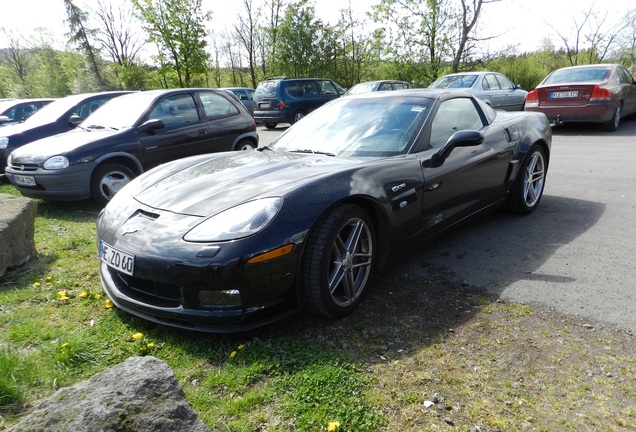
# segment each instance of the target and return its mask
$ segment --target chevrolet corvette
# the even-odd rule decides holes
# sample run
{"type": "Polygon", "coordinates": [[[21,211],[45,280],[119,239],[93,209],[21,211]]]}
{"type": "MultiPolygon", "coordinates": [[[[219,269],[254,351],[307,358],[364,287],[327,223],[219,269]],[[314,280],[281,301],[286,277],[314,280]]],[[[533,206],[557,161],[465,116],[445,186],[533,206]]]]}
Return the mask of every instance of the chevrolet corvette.
{"type": "Polygon", "coordinates": [[[352,313],[367,292],[375,272],[462,223],[481,214],[501,208],[523,215],[533,212],[541,201],[548,169],[552,134],[546,115],[539,113],[497,111],[464,91],[415,89],[396,92],[376,92],[336,99],[313,112],[281,134],[271,145],[248,151],[198,155],[169,162],[142,174],[120,190],[98,215],[97,226],[101,282],[108,297],[118,308],[156,323],[206,332],[232,332],[249,330],[302,311],[336,319],[352,313]]]}

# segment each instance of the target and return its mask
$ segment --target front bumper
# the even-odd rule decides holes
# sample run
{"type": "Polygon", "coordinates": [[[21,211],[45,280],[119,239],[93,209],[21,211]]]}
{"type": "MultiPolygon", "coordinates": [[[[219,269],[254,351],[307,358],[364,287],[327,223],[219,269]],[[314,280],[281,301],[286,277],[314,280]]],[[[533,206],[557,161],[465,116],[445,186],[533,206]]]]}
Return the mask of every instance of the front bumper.
{"type": "Polygon", "coordinates": [[[256,235],[243,239],[215,244],[191,243],[181,240],[183,232],[175,226],[183,226],[184,219],[190,227],[189,216],[162,214],[154,220],[129,218],[134,229],[126,228],[126,224],[114,223],[102,214],[97,222],[98,239],[125,253],[134,255],[134,271],[131,277],[100,262],[100,278],[105,293],[116,306],[129,313],[157,323],[174,327],[213,333],[226,333],[250,330],[289,316],[297,311],[296,276],[302,248],[303,234],[283,239],[272,240],[256,235]],[[292,252],[285,256],[254,264],[247,263],[250,258],[286,244],[295,244],[292,252]],[[236,294],[230,303],[215,303],[208,300],[222,298],[228,292],[236,294]]]}
{"type": "Polygon", "coordinates": [[[17,170],[12,167],[7,167],[5,174],[22,195],[31,198],[53,201],[76,201],[90,198],[90,185],[91,177],[95,164],[91,162],[82,164],[72,165],[65,169],[57,171],[51,171],[40,168],[34,169],[17,170]],[[34,178],[36,185],[32,186],[19,185],[16,181],[16,176],[29,176],[34,178]]]}

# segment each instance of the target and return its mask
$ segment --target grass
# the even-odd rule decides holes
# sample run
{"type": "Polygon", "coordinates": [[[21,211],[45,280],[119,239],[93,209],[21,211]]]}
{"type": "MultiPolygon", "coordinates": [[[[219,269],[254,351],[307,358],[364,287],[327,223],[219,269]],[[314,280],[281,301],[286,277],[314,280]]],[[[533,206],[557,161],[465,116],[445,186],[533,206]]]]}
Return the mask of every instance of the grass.
{"type": "MultiPolygon", "coordinates": [[[[636,347],[631,333],[559,316],[524,305],[508,303],[481,295],[442,275],[434,280],[420,280],[390,270],[378,276],[365,302],[351,317],[332,321],[302,315],[251,333],[232,335],[213,335],[187,332],[152,324],[110,307],[100,288],[95,243],[94,222],[98,209],[89,204],[52,204],[39,202],[36,223],[36,255],[24,266],[9,270],[0,280],[0,430],[17,423],[29,410],[60,387],[72,385],[136,355],[152,355],[170,364],[196,413],[212,431],[467,431],[474,426],[483,431],[506,430],[551,431],[587,430],[624,431],[636,429],[636,347]]],[[[0,185],[0,193],[18,193],[9,185],[0,185]]]]}

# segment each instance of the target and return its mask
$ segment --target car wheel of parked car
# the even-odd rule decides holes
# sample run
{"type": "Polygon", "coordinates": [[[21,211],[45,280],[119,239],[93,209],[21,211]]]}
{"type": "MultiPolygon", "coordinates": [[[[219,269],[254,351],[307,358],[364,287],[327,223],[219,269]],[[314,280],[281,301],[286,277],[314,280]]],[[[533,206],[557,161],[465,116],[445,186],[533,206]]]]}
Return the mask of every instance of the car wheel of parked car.
{"type": "Polygon", "coordinates": [[[322,216],[312,230],[307,242],[302,268],[303,288],[302,296],[304,304],[310,312],[327,317],[341,317],[347,315],[358,305],[369,283],[373,269],[375,252],[375,235],[372,221],[367,213],[360,207],[348,203],[337,207],[322,216]]]}
{"type": "Polygon", "coordinates": [[[305,113],[301,111],[297,111],[294,116],[293,123],[291,124],[294,124],[301,120],[305,115],[305,113]]]}
{"type": "Polygon", "coordinates": [[[253,150],[255,147],[253,142],[247,139],[243,139],[235,146],[234,150],[242,151],[243,150],[253,150]]]}
{"type": "Polygon", "coordinates": [[[265,127],[268,129],[275,129],[277,125],[277,123],[264,123],[265,127]]]}
{"type": "Polygon", "coordinates": [[[530,149],[525,158],[523,164],[512,189],[508,197],[507,208],[514,213],[527,214],[533,211],[538,205],[541,199],[543,193],[545,182],[545,175],[547,171],[545,152],[542,147],[535,145],[530,149]]]}
{"type": "Polygon", "coordinates": [[[615,131],[618,129],[620,122],[622,113],[620,104],[616,110],[613,117],[607,122],[603,125],[605,130],[610,131],[615,131]]]}
{"type": "Polygon", "coordinates": [[[133,171],[124,165],[113,163],[108,163],[97,168],[93,174],[91,182],[91,198],[98,204],[103,206],[108,203],[117,192],[136,177],[133,171]]]}

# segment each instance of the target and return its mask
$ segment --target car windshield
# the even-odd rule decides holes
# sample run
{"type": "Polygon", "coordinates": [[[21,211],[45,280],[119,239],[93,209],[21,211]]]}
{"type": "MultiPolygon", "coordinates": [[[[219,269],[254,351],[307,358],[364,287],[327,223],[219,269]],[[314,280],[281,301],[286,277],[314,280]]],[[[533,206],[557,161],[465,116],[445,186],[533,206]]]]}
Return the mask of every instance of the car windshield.
{"type": "Polygon", "coordinates": [[[79,127],[91,129],[121,129],[128,128],[134,125],[144,113],[156,97],[156,93],[135,93],[128,95],[120,96],[112,99],[106,103],[82,122],[79,127]]]}
{"type": "Polygon", "coordinates": [[[83,100],[85,96],[83,95],[76,95],[74,96],[69,96],[56,100],[39,109],[22,124],[32,127],[52,123],[56,121],[83,100]]]}
{"type": "Polygon", "coordinates": [[[432,84],[431,84],[430,88],[444,89],[445,88],[470,88],[474,83],[477,78],[477,75],[471,75],[457,75],[445,76],[440,78],[432,84]]]}
{"type": "Polygon", "coordinates": [[[325,105],[307,116],[280,136],[270,147],[276,150],[329,154],[339,156],[368,157],[383,157],[407,153],[414,138],[429,110],[432,100],[427,98],[418,97],[404,98],[353,97],[336,100],[325,105]]]}
{"type": "Polygon", "coordinates": [[[558,70],[546,78],[544,84],[555,84],[577,82],[598,82],[606,80],[609,77],[610,69],[606,67],[600,67],[596,68],[565,69],[558,70]]]}
{"type": "Polygon", "coordinates": [[[366,93],[373,91],[374,86],[378,83],[368,82],[366,83],[361,83],[357,84],[351,88],[345,93],[348,95],[350,95],[366,93]]]}

